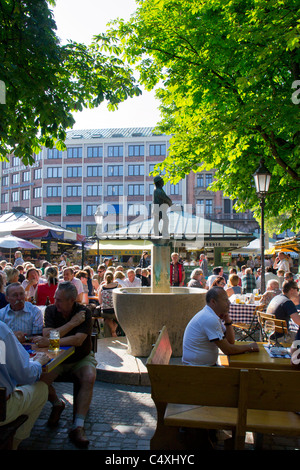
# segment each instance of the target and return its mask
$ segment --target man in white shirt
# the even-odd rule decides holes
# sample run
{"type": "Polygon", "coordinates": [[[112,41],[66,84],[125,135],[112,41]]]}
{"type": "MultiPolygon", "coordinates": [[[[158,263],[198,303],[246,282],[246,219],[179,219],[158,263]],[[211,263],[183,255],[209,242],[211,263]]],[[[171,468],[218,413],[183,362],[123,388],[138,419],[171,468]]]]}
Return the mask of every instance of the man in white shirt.
{"type": "Polygon", "coordinates": [[[214,280],[219,276],[223,276],[223,267],[219,266],[221,267],[217,267],[213,268],[213,273],[212,275],[208,277],[207,282],[208,288],[210,288],[214,280]]]}
{"type": "Polygon", "coordinates": [[[278,269],[286,271],[284,272],[289,272],[290,270],[290,268],[288,260],[287,260],[285,255],[284,252],[279,252],[278,256],[275,260],[273,267],[273,269],[278,269]]]}
{"type": "Polygon", "coordinates": [[[230,301],[225,290],[219,287],[213,287],[206,293],[206,301],[207,305],[191,319],[186,328],[183,339],[183,353],[182,360],[183,364],[192,365],[212,366],[217,365],[219,348],[226,355],[240,354],[247,351],[252,352],[259,350],[258,345],[254,343],[242,345],[234,345],[235,339],[233,326],[229,314],[230,301]]]}
{"type": "Polygon", "coordinates": [[[123,286],[126,287],[141,287],[141,279],[136,277],[135,272],[133,269],[129,269],[127,272],[127,277],[123,282],[123,286]]]}
{"type": "Polygon", "coordinates": [[[76,278],[75,275],[74,271],[72,267],[68,267],[63,270],[63,279],[64,281],[68,281],[75,285],[76,289],[77,289],[78,295],[76,300],[78,303],[82,303],[84,290],[83,285],[80,279],[76,278]]]}

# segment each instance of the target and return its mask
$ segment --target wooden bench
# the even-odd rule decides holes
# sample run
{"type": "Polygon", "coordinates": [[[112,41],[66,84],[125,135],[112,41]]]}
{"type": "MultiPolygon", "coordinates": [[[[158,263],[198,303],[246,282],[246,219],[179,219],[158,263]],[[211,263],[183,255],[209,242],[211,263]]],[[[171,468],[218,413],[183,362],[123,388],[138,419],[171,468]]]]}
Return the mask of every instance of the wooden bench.
{"type": "MultiPolygon", "coordinates": [[[[11,450],[13,443],[13,439],[18,428],[28,419],[28,415],[22,415],[13,421],[0,427],[0,450],[11,450]]],[[[0,389],[0,422],[4,422],[6,419],[6,388],[2,387],[0,389]]]]}
{"type": "MultiPolygon", "coordinates": [[[[210,367],[178,365],[169,364],[172,352],[167,330],[164,326],[146,363],[151,384],[152,397],[155,403],[157,411],[157,427],[150,444],[151,450],[176,450],[181,447],[178,441],[178,429],[181,427],[207,429],[231,429],[233,433],[233,449],[244,449],[246,431],[256,433],[260,436],[264,434],[274,434],[282,436],[300,436],[300,417],[297,413],[300,409],[298,394],[300,387],[300,375],[298,370],[292,371],[287,371],[256,369],[243,370],[226,367],[210,367]]],[[[261,446],[261,438],[257,441],[261,446]]]]}
{"type": "Polygon", "coordinates": [[[214,429],[233,430],[233,448],[242,449],[244,445],[244,430],[243,419],[245,422],[244,403],[246,395],[245,383],[241,378],[247,371],[232,368],[173,365],[169,364],[172,351],[166,327],[164,326],[146,363],[151,384],[152,397],[155,403],[157,411],[157,427],[150,444],[151,450],[177,450],[182,447],[177,434],[180,428],[214,429]]]}

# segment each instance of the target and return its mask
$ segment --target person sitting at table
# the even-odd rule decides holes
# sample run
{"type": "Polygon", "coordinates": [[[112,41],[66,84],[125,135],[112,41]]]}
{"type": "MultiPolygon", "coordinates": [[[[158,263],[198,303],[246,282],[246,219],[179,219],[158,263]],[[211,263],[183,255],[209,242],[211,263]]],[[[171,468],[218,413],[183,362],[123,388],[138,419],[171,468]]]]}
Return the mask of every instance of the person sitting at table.
{"type": "Polygon", "coordinates": [[[279,282],[274,279],[270,279],[267,284],[267,288],[265,292],[262,296],[259,302],[260,305],[264,305],[266,309],[272,299],[277,295],[281,294],[281,290],[279,288],[279,282]]]}
{"type": "Polygon", "coordinates": [[[188,324],[185,330],[183,338],[183,353],[182,360],[183,364],[194,365],[212,366],[217,365],[219,348],[226,355],[240,354],[246,352],[257,352],[259,349],[256,343],[245,344],[239,345],[235,344],[235,336],[234,331],[229,313],[230,302],[225,290],[221,287],[213,287],[207,291],[206,298],[206,306],[193,317],[188,324]]]}
{"type": "Polygon", "coordinates": [[[83,298],[84,289],[81,280],[75,277],[75,273],[73,268],[71,267],[65,267],[63,270],[63,278],[64,282],[68,281],[75,285],[78,294],[77,297],[76,301],[80,303],[82,302],[83,298]]]}
{"type": "MultiPolygon", "coordinates": [[[[290,318],[298,325],[300,325],[300,315],[298,314],[297,305],[299,305],[299,292],[297,283],[294,281],[285,281],[282,286],[282,293],[274,297],[270,302],[267,308],[266,313],[274,314],[276,318],[281,319],[286,321],[288,328],[289,332],[287,340],[291,341],[295,338],[295,333],[290,330],[290,318]]],[[[278,338],[284,336],[283,333],[275,333],[275,337],[278,338]]]]}
{"type": "Polygon", "coordinates": [[[99,303],[101,306],[101,315],[104,319],[105,324],[107,324],[110,330],[111,337],[117,337],[117,330],[118,324],[114,309],[112,296],[113,290],[119,287],[118,280],[114,280],[114,274],[108,270],[105,274],[104,281],[101,285],[99,289],[98,294],[99,303]]]}
{"type": "MultiPolygon", "coordinates": [[[[272,266],[267,266],[265,269],[265,285],[267,285],[268,281],[271,280],[275,280],[279,282],[279,279],[277,275],[275,274],[274,274],[272,266]]],[[[256,285],[258,289],[261,289],[261,276],[256,279],[256,285]]]]}
{"type": "Polygon", "coordinates": [[[213,274],[208,277],[207,281],[207,285],[208,289],[211,288],[213,281],[219,276],[223,276],[223,267],[221,266],[217,267],[214,267],[213,270],[213,274]]]}
{"type": "Polygon", "coordinates": [[[45,271],[45,276],[46,282],[42,283],[43,284],[38,284],[35,296],[35,300],[37,305],[47,305],[47,298],[49,298],[50,304],[54,304],[54,295],[56,291],[58,284],[58,269],[54,266],[48,266],[45,271]]]}
{"type": "Polygon", "coordinates": [[[93,388],[96,377],[96,368],[97,362],[91,349],[92,317],[89,308],[76,302],[77,296],[77,290],[74,284],[68,281],[59,283],[55,295],[55,304],[47,307],[45,311],[43,337],[34,337],[34,343],[39,347],[45,347],[49,346],[49,336],[52,329],[58,330],[60,334],[60,346],[75,346],[75,353],[68,358],[61,364],[43,378],[49,384],[49,400],[52,404],[52,410],[48,422],[49,427],[54,427],[58,425],[60,416],[65,407],[65,403],[59,399],[52,384],[55,379],[59,376],[66,373],[74,375],[79,383],[76,414],[72,429],[69,433],[69,437],[75,445],[81,448],[85,448],[89,445],[89,441],[86,437],[84,429],[84,421],[90,405],[93,393],[93,388]]]}
{"type": "Polygon", "coordinates": [[[141,279],[142,287],[149,287],[150,285],[150,283],[149,272],[147,268],[142,268],[141,273],[141,279]]]}
{"type": "Polygon", "coordinates": [[[82,303],[86,305],[89,304],[88,291],[88,273],[84,270],[80,270],[75,274],[75,278],[80,279],[81,282],[83,287],[83,291],[82,295],[81,302],[82,303]]]}
{"type": "Polygon", "coordinates": [[[95,295],[95,290],[93,282],[94,271],[93,270],[90,266],[86,266],[82,269],[87,273],[87,282],[88,292],[88,296],[91,297],[95,295]]]}
{"type": "Polygon", "coordinates": [[[280,290],[281,288],[283,283],[285,279],[284,280],[284,276],[285,272],[283,270],[279,270],[278,269],[277,274],[279,285],[280,290]]]}
{"type": "Polygon", "coordinates": [[[41,284],[45,282],[45,280],[41,278],[41,277],[38,270],[34,267],[30,267],[26,272],[25,276],[25,280],[22,282],[22,286],[23,286],[25,290],[26,300],[31,301],[35,300],[37,289],[39,284],[41,284]]]}
{"type": "Polygon", "coordinates": [[[6,266],[8,267],[5,267],[4,271],[6,275],[7,280],[6,281],[6,285],[8,285],[14,283],[19,282],[19,273],[18,269],[10,266],[6,266]]]}
{"type": "Polygon", "coordinates": [[[211,287],[222,287],[224,289],[226,285],[226,281],[224,277],[222,276],[217,276],[212,283],[211,287]]]}
{"type": "Polygon", "coordinates": [[[27,338],[36,335],[41,335],[43,330],[43,316],[41,310],[30,302],[25,301],[25,291],[23,286],[19,283],[13,283],[6,287],[6,299],[8,303],[4,308],[0,309],[0,320],[8,325],[21,343],[26,342],[27,338]]]}
{"type": "Polygon", "coordinates": [[[5,273],[1,272],[0,273],[0,309],[5,307],[8,303],[8,302],[5,295],[6,277],[5,273]]]}
{"type": "Polygon", "coordinates": [[[206,280],[201,269],[197,268],[193,270],[190,276],[190,280],[187,285],[189,287],[198,288],[202,288],[202,289],[206,288],[206,280]]]}
{"type": "Polygon", "coordinates": [[[29,437],[32,429],[42,409],[47,401],[48,395],[48,387],[45,382],[41,381],[42,368],[49,360],[49,356],[45,353],[37,353],[31,361],[28,353],[16,338],[12,330],[4,322],[0,321],[0,343],[5,346],[1,350],[6,352],[0,363],[0,387],[6,387],[6,419],[0,422],[0,434],[1,432],[1,427],[10,423],[22,415],[27,415],[28,419],[18,428],[13,439],[12,449],[17,450],[21,442],[29,437]]]}
{"type": "Polygon", "coordinates": [[[229,297],[233,296],[231,295],[241,294],[242,292],[241,286],[239,285],[240,279],[238,275],[236,274],[230,274],[227,286],[225,289],[228,296],[229,297]]]}
{"type": "Polygon", "coordinates": [[[127,272],[127,278],[125,279],[123,283],[124,287],[141,287],[141,278],[140,280],[137,276],[136,278],[135,272],[133,269],[129,269],[127,272]]]}
{"type": "Polygon", "coordinates": [[[126,278],[125,273],[121,271],[115,271],[114,276],[114,281],[117,282],[118,282],[118,287],[124,287],[124,281],[126,278]]]}
{"type": "Polygon", "coordinates": [[[246,268],[245,270],[245,274],[246,275],[242,276],[242,293],[244,294],[249,293],[253,293],[253,290],[257,288],[255,277],[252,272],[252,269],[250,268],[246,268]]]}

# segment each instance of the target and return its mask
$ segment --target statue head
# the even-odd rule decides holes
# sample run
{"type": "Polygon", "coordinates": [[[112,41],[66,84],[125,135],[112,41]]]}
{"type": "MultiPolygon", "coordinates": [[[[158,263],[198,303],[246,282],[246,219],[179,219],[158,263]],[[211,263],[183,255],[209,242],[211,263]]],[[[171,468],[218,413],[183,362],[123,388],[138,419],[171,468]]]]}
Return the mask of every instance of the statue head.
{"type": "Polygon", "coordinates": [[[158,175],[154,177],[154,183],[156,187],[158,187],[162,188],[164,184],[164,181],[162,177],[158,175]]]}

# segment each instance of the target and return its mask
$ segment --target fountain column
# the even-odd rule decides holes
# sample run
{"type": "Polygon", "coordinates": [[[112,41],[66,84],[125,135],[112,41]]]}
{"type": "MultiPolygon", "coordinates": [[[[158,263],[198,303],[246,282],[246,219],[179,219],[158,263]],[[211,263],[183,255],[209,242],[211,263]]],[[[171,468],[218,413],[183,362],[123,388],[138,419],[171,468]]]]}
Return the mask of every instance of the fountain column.
{"type": "Polygon", "coordinates": [[[157,293],[170,293],[170,244],[168,240],[162,239],[153,240],[152,254],[151,257],[151,288],[152,292],[157,293]]]}

